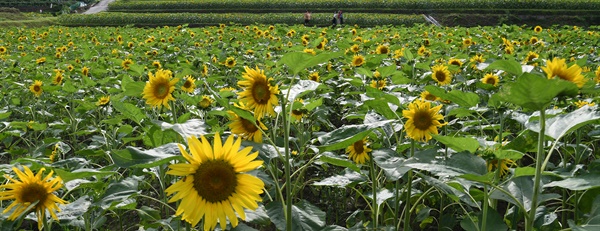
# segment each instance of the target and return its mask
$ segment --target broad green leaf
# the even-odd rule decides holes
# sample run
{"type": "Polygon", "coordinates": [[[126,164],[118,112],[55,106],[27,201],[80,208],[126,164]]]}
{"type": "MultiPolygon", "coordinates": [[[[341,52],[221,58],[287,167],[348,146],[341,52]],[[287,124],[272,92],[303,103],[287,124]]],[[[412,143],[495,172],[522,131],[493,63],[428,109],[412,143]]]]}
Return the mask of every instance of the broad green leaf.
{"type": "MultiPolygon", "coordinates": [[[[380,205],[384,203],[387,200],[394,197],[395,195],[393,191],[389,189],[385,188],[382,188],[377,191],[377,204],[380,205]]],[[[373,196],[372,192],[366,194],[367,198],[369,198],[372,202],[373,200],[373,196]]]]}
{"type": "Polygon", "coordinates": [[[56,213],[58,220],[67,224],[70,225],[82,228],[85,228],[83,216],[89,209],[92,203],[91,203],[90,199],[87,195],[83,195],[83,196],[74,201],[71,201],[67,204],[63,205],[59,205],[60,212],[56,213]]]}
{"type": "Polygon", "coordinates": [[[129,119],[137,123],[138,124],[140,124],[142,120],[146,118],[146,116],[141,109],[134,105],[130,103],[125,103],[117,101],[113,101],[112,100],[111,105],[124,116],[129,119]]]}
{"type": "Polygon", "coordinates": [[[314,81],[308,80],[300,80],[295,84],[288,90],[283,90],[282,89],[281,93],[285,98],[287,95],[289,101],[293,102],[296,98],[315,90],[321,84],[319,83],[314,81]],[[288,92],[289,90],[289,96],[288,96],[288,92]]]}
{"type": "Polygon", "coordinates": [[[571,190],[578,191],[594,188],[600,187],[600,173],[589,173],[587,174],[581,175],[573,177],[558,181],[553,181],[544,185],[544,187],[559,187],[571,190]]]}
{"type": "Polygon", "coordinates": [[[569,226],[575,231],[595,231],[600,229],[600,196],[597,195],[592,203],[592,207],[587,219],[584,223],[583,225],[576,225],[573,221],[569,220],[569,226]]]}
{"type": "Polygon", "coordinates": [[[439,135],[432,135],[433,138],[443,144],[457,152],[467,151],[471,153],[475,153],[475,152],[479,146],[479,142],[475,139],[470,137],[454,137],[439,135]]]}
{"type": "MultiPolygon", "coordinates": [[[[322,230],[325,225],[325,212],[322,211],[317,207],[304,200],[302,200],[295,205],[292,205],[292,230],[297,231],[303,231],[322,230]]],[[[266,205],[267,214],[278,230],[285,230],[286,222],[284,212],[284,208],[281,202],[273,202],[266,205]]]]}
{"type": "Polygon", "coordinates": [[[325,63],[334,58],[342,56],[345,52],[325,52],[318,55],[314,56],[310,54],[302,52],[292,52],[284,54],[280,61],[281,63],[287,65],[292,74],[296,75],[301,71],[307,68],[323,63],[325,63]]]}
{"type": "Polygon", "coordinates": [[[448,100],[461,106],[470,108],[476,106],[479,102],[480,98],[476,93],[470,92],[465,92],[457,90],[453,90],[447,93],[441,88],[431,85],[429,85],[424,88],[432,94],[443,99],[448,100]]]}
{"type": "Polygon", "coordinates": [[[111,152],[112,154],[112,158],[116,166],[124,168],[148,168],[157,166],[168,163],[173,160],[178,159],[182,159],[179,149],[177,144],[171,143],[153,149],[147,150],[141,150],[135,147],[128,147],[124,150],[119,150],[111,152]]]}
{"type": "Polygon", "coordinates": [[[563,80],[555,79],[548,79],[535,74],[525,73],[517,79],[516,82],[508,83],[503,85],[499,93],[497,93],[502,101],[514,104],[528,110],[534,111],[545,110],[555,97],[560,96],[573,96],[578,93],[578,89],[575,84],[563,80]]]}
{"type": "Polygon", "coordinates": [[[323,102],[323,98],[319,98],[315,100],[314,99],[309,103],[304,106],[305,109],[309,111],[311,111],[317,107],[321,106],[323,102]]]}
{"type": "Polygon", "coordinates": [[[405,163],[406,166],[422,170],[428,171],[435,175],[443,177],[454,176],[460,176],[466,174],[481,175],[485,175],[487,172],[486,162],[481,157],[465,152],[460,152],[453,155],[446,159],[436,158],[425,158],[421,159],[420,155],[416,155],[413,158],[409,159],[410,163],[405,163]]]}
{"type": "Polygon", "coordinates": [[[93,169],[83,169],[85,168],[78,169],[71,171],[67,171],[57,168],[53,170],[61,177],[61,178],[64,182],[68,182],[72,180],[79,179],[84,179],[90,177],[94,177],[101,178],[104,176],[115,174],[117,172],[109,171],[101,171],[93,169]]]}
{"type": "Polygon", "coordinates": [[[397,180],[412,168],[403,165],[407,159],[401,156],[393,150],[389,149],[377,149],[372,151],[372,155],[375,162],[384,172],[388,180],[393,181],[397,180]]]}
{"type": "Polygon", "coordinates": [[[336,158],[338,157],[326,155],[322,155],[320,158],[321,161],[327,163],[337,166],[348,168],[356,172],[360,172],[360,168],[353,162],[346,159],[336,158]]]}
{"type": "Polygon", "coordinates": [[[122,88],[125,95],[128,96],[140,97],[143,93],[144,88],[146,84],[146,83],[139,81],[134,81],[129,75],[125,75],[122,80],[121,83],[122,88]]]}
{"type": "Polygon", "coordinates": [[[142,139],[145,145],[152,148],[161,146],[170,143],[183,143],[185,139],[181,137],[178,133],[173,130],[163,130],[154,124],[144,135],[142,139]]]}
{"type": "Polygon", "coordinates": [[[501,70],[502,70],[508,73],[510,73],[516,76],[521,76],[519,75],[523,74],[522,67],[520,63],[514,60],[496,60],[484,69],[501,70]]]}
{"type": "Polygon", "coordinates": [[[377,69],[380,73],[383,78],[390,76],[395,72],[397,71],[396,66],[397,65],[389,65],[391,66],[380,67],[377,69]]]}
{"type": "Polygon", "coordinates": [[[95,205],[99,206],[104,210],[116,208],[127,209],[135,209],[136,201],[134,197],[138,194],[138,184],[141,178],[135,177],[129,177],[119,182],[115,182],[110,184],[104,193],[99,200],[95,202],[95,205]]]}
{"type": "Polygon", "coordinates": [[[444,182],[437,178],[431,177],[419,172],[415,172],[418,176],[425,180],[428,184],[434,187],[446,196],[447,196],[454,201],[457,202],[461,201],[466,204],[473,207],[478,207],[477,201],[474,200],[468,193],[464,191],[463,185],[458,189],[449,185],[448,182],[444,182]]]}
{"type": "Polygon", "coordinates": [[[557,219],[557,215],[554,211],[550,210],[545,206],[541,206],[537,207],[534,222],[534,227],[538,229],[538,231],[541,227],[549,225],[553,223],[557,219]]]}
{"type": "Polygon", "coordinates": [[[397,96],[387,93],[376,88],[370,87],[370,86],[366,88],[366,95],[369,97],[373,98],[374,100],[378,100],[400,106],[402,104],[401,103],[397,96]]]}
{"type": "Polygon", "coordinates": [[[325,179],[313,183],[313,185],[318,186],[330,186],[343,188],[349,185],[354,185],[355,183],[366,182],[367,178],[363,175],[357,172],[348,170],[349,169],[345,169],[345,173],[341,175],[337,175],[325,178],[325,179]]]}
{"type": "MultiPolygon", "coordinates": [[[[594,122],[600,119],[600,112],[596,111],[597,107],[584,106],[572,112],[565,114],[560,115],[547,119],[546,120],[546,127],[545,134],[557,140],[558,140],[568,133],[574,131],[583,126],[594,122]]],[[[539,120],[537,120],[532,122],[528,121],[523,124],[529,129],[536,132],[539,132],[540,128],[539,120]]]]}
{"type": "Polygon", "coordinates": [[[535,174],[535,168],[533,167],[517,167],[514,172],[514,176],[515,178],[523,176],[534,176],[535,174]]]}
{"type": "Polygon", "coordinates": [[[345,148],[357,141],[362,139],[367,136],[369,132],[373,129],[389,124],[394,121],[390,120],[386,120],[373,123],[356,125],[346,125],[326,134],[319,136],[318,140],[323,145],[318,148],[322,151],[327,151],[336,150],[340,149],[345,148]]]}
{"type": "Polygon", "coordinates": [[[184,123],[172,124],[166,122],[155,120],[151,122],[161,127],[161,130],[172,129],[181,135],[181,137],[184,137],[187,143],[187,137],[198,137],[202,135],[208,134],[207,130],[207,126],[202,120],[198,119],[190,119],[184,123]]]}
{"type": "Polygon", "coordinates": [[[477,218],[472,216],[466,217],[460,222],[460,226],[467,231],[480,231],[481,229],[483,219],[486,219],[486,226],[485,229],[487,231],[504,231],[508,230],[508,227],[504,221],[502,217],[495,209],[489,208],[486,218],[483,217],[483,212],[478,212],[477,218]],[[469,218],[473,218],[477,224],[472,222],[474,221],[469,218]]]}

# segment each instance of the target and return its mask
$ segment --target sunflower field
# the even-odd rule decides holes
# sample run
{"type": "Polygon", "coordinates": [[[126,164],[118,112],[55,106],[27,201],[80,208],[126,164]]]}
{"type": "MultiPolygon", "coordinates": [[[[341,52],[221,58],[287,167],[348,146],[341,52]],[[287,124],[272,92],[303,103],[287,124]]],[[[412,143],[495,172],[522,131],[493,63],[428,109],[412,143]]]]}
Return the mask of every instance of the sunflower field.
{"type": "Polygon", "coordinates": [[[120,27],[10,27],[0,32],[0,148],[0,230],[470,230],[597,230],[600,226],[600,135],[599,86],[600,80],[599,27],[554,26],[549,28],[509,25],[493,27],[377,26],[306,27],[299,25],[223,25],[191,29],[187,25],[150,28],[120,27]]]}

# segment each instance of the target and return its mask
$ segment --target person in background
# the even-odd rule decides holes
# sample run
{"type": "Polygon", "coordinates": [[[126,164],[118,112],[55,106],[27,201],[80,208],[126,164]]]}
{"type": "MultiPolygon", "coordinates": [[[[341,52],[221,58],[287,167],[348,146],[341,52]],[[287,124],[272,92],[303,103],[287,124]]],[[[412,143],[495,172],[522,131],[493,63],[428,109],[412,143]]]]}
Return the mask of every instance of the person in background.
{"type": "Polygon", "coordinates": [[[338,14],[339,24],[342,25],[343,23],[343,15],[342,10],[339,10],[338,14]]]}
{"type": "Polygon", "coordinates": [[[338,17],[338,12],[334,12],[333,18],[332,21],[332,28],[334,28],[338,23],[339,18],[338,17]]]}
{"type": "Polygon", "coordinates": [[[304,14],[304,25],[307,26],[309,25],[311,18],[311,13],[308,11],[307,10],[304,14]]]}

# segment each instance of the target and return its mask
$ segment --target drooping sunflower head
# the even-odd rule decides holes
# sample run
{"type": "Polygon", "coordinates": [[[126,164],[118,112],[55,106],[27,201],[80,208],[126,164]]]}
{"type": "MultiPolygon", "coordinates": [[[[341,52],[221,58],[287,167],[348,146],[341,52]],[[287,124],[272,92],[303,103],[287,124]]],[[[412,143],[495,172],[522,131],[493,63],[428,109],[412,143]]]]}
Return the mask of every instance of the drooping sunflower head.
{"type": "Polygon", "coordinates": [[[385,45],[379,45],[376,49],[376,53],[379,54],[387,54],[391,51],[389,51],[389,47],[385,45]]]}
{"type": "Polygon", "coordinates": [[[214,101],[211,97],[207,95],[203,95],[201,100],[199,101],[199,105],[200,107],[205,109],[206,108],[210,107],[211,105],[214,101]]]}
{"type": "Polygon", "coordinates": [[[575,107],[576,105],[578,109],[579,108],[580,108],[587,105],[590,106],[595,106],[595,103],[593,102],[586,101],[580,100],[576,102],[574,102],[575,107]]]}
{"type": "Polygon", "coordinates": [[[96,106],[102,106],[107,105],[110,101],[110,96],[103,96],[96,102],[96,106]]]}
{"type": "Polygon", "coordinates": [[[121,62],[121,66],[122,66],[124,70],[128,70],[129,69],[131,64],[133,64],[133,61],[130,59],[126,59],[121,62]]]}
{"type": "Polygon", "coordinates": [[[43,91],[42,86],[43,82],[35,79],[34,84],[30,85],[30,87],[29,88],[32,93],[34,93],[35,96],[38,97],[42,94],[43,91]]]}
{"type": "Polygon", "coordinates": [[[312,55],[316,55],[316,51],[315,53],[314,49],[306,48],[302,51],[305,53],[307,53],[312,55]]]}
{"type": "Polygon", "coordinates": [[[237,215],[244,221],[246,217],[244,209],[254,210],[258,208],[257,202],[263,201],[260,196],[264,188],[264,182],[258,178],[246,173],[261,166],[264,162],[256,159],[258,152],[251,153],[252,147],[241,148],[241,138],[234,140],[232,135],[223,143],[218,132],[214,137],[213,145],[203,136],[199,139],[195,137],[188,138],[190,153],[185,150],[183,146],[179,145],[179,149],[186,161],[185,163],[170,164],[167,174],[182,177],[179,181],[165,189],[166,195],[173,195],[169,202],[181,201],[175,214],[195,227],[202,219],[204,224],[203,230],[213,230],[219,222],[221,229],[225,230],[229,219],[232,227],[236,227],[238,223],[237,215]]]}
{"type": "Polygon", "coordinates": [[[420,95],[421,99],[429,101],[436,101],[440,99],[440,98],[436,96],[425,90],[426,91],[423,91],[420,95]]]}
{"type": "Polygon", "coordinates": [[[89,74],[90,69],[89,68],[84,66],[82,69],[82,75],[84,76],[88,76],[89,74]]]}
{"type": "Polygon", "coordinates": [[[360,48],[358,44],[355,44],[350,47],[350,51],[354,53],[358,53],[360,50],[360,48]]]}
{"type": "Polygon", "coordinates": [[[481,80],[482,83],[487,84],[494,85],[492,86],[497,87],[499,84],[499,76],[491,73],[489,73],[485,75],[484,76],[481,80]]]}
{"type": "Polygon", "coordinates": [[[256,118],[259,119],[266,115],[275,115],[274,106],[278,105],[277,93],[279,95],[279,90],[277,85],[273,86],[270,85],[271,78],[267,79],[264,71],[258,68],[252,69],[248,67],[244,67],[245,71],[242,76],[243,80],[238,81],[238,86],[244,89],[243,91],[238,93],[238,99],[247,106],[249,110],[253,110],[256,118]]]}
{"type": "Polygon", "coordinates": [[[46,62],[46,58],[45,57],[41,57],[41,58],[36,59],[36,63],[38,64],[42,64],[46,62]]]}
{"type": "Polygon", "coordinates": [[[487,160],[487,164],[488,170],[489,172],[497,170],[499,167],[500,175],[500,176],[504,176],[509,173],[509,168],[517,165],[515,161],[511,159],[489,159],[491,160],[487,160]]]}
{"type": "Polygon", "coordinates": [[[547,75],[547,79],[554,79],[556,76],[563,80],[569,81],[575,84],[580,88],[584,85],[587,81],[582,74],[582,68],[575,64],[567,68],[566,59],[560,59],[555,57],[552,61],[548,60],[546,62],[546,67],[541,67],[547,75]]]}
{"type": "Polygon", "coordinates": [[[308,79],[316,82],[319,82],[320,80],[319,72],[315,71],[316,72],[311,72],[308,77],[308,79]]]}
{"type": "Polygon", "coordinates": [[[185,81],[181,88],[184,91],[188,93],[192,93],[194,91],[196,84],[195,86],[195,82],[196,80],[190,75],[188,75],[184,77],[185,79],[185,81]]]}
{"type": "Polygon", "coordinates": [[[301,121],[302,118],[305,114],[305,108],[304,110],[300,108],[296,107],[295,106],[299,105],[303,105],[304,101],[301,99],[296,99],[294,105],[295,109],[292,109],[291,113],[291,117],[295,119],[295,121],[301,121]]]}
{"type": "Polygon", "coordinates": [[[532,62],[533,61],[539,57],[539,56],[536,52],[532,51],[529,51],[524,61],[526,63],[532,62]]]}
{"type": "Polygon", "coordinates": [[[42,230],[43,225],[46,214],[46,210],[50,214],[53,219],[58,220],[55,212],[61,209],[56,205],[68,203],[58,197],[53,193],[62,187],[62,181],[60,177],[52,178],[53,172],[51,171],[47,176],[43,177],[44,168],[40,169],[36,175],[26,166],[23,166],[24,172],[15,167],[12,168],[14,172],[20,179],[14,179],[7,175],[5,176],[10,182],[0,187],[4,191],[0,191],[0,201],[5,200],[14,200],[2,213],[6,213],[12,210],[12,214],[7,219],[14,220],[23,214],[29,213],[28,207],[33,203],[37,202],[32,209],[35,213],[38,219],[38,229],[42,230]]]}
{"type": "Polygon", "coordinates": [[[235,58],[231,57],[229,57],[225,60],[224,65],[229,68],[233,68],[236,64],[236,62],[235,58]]]}
{"type": "Polygon", "coordinates": [[[451,58],[448,62],[449,65],[454,65],[460,67],[462,67],[463,63],[460,59],[455,58],[451,58]]]}
{"type": "Polygon", "coordinates": [[[372,80],[370,84],[371,87],[376,88],[380,90],[382,90],[387,84],[385,79],[381,79],[383,80],[372,80]]]}
{"type": "Polygon", "coordinates": [[[161,61],[156,60],[152,62],[152,66],[153,66],[158,69],[160,69],[162,66],[160,62],[161,61]]]}
{"type": "Polygon", "coordinates": [[[364,56],[360,55],[354,55],[351,63],[352,66],[357,67],[361,66],[365,63],[365,59],[364,56]]]}
{"type": "Polygon", "coordinates": [[[168,102],[176,99],[171,95],[175,88],[175,84],[177,83],[179,79],[172,79],[172,72],[168,70],[159,69],[154,74],[151,72],[148,73],[149,79],[146,83],[142,94],[144,99],[146,99],[146,103],[154,107],[160,108],[164,106],[169,109],[170,109],[168,102]]]}
{"type": "Polygon", "coordinates": [[[257,143],[262,143],[263,138],[262,134],[261,129],[264,131],[268,130],[266,126],[257,119],[255,124],[251,121],[239,116],[232,111],[228,111],[230,119],[230,124],[228,125],[231,130],[231,132],[241,137],[245,140],[250,140],[257,143]]]}
{"type": "Polygon", "coordinates": [[[346,153],[348,153],[348,158],[358,164],[363,164],[367,161],[370,160],[369,154],[368,153],[372,151],[372,149],[367,147],[368,142],[366,138],[362,139],[355,142],[351,145],[346,148],[346,153]]]}
{"type": "Polygon", "coordinates": [[[451,83],[452,79],[451,73],[449,72],[448,67],[442,64],[439,64],[432,67],[432,72],[431,76],[433,80],[434,80],[440,85],[446,85],[451,83]]]}
{"type": "Polygon", "coordinates": [[[438,128],[444,126],[446,123],[440,123],[444,118],[439,112],[442,106],[441,105],[431,108],[431,103],[420,99],[409,104],[408,110],[403,110],[402,114],[407,120],[404,126],[407,136],[417,141],[423,141],[427,142],[432,138],[431,134],[438,134],[438,128]]]}

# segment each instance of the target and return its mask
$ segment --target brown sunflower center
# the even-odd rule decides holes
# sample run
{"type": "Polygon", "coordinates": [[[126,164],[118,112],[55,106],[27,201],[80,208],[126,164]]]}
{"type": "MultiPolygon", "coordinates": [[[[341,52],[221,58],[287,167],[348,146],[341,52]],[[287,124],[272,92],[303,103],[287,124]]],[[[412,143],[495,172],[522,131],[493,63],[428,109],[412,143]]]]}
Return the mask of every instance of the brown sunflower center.
{"type": "Polygon", "coordinates": [[[25,202],[33,203],[39,201],[39,202],[36,206],[36,207],[43,206],[43,205],[47,198],[48,194],[48,192],[44,186],[38,183],[32,183],[28,184],[25,184],[21,190],[21,193],[16,196],[22,201],[25,202]]]}
{"type": "Polygon", "coordinates": [[[183,87],[186,88],[190,88],[192,85],[191,81],[187,80],[184,84],[183,87]]]}
{"type": "Polygon", "coordinates": [[[252,94],[254,101],[259,104],[267,104],[271,96],[271,93],[269,89],[268,83],[264,80],[257,80],[254,84],[252,88],[252,94]]]}
{"type": "Polygon", "coordinates": [[[160,83],[155,86],[154,91],[154,96],[159,99],[163,99],[166,98],[169,93],[169,89],[170,87],[168,83],[168,82],[166,83],[160,83]]]}
{"type": "Polygon", "coordinates": [[[415,112],[413,119],[415,127],[420,130],[428,130],[432,125],[433,119],[428,110],[422,109],[420,109],[415,112]]]}
{"type": "Polygon", "coordinates": [[[387,54],[388,52],[388,48],[386,47],[381,47],[380,49],[380,53],[383,54],[387,54]]]}
{"type": "Polygon", "coordinates": [[[488,84],[495,85],[496,81],[494,78],[489,78],[487,79],[486,80],[487,85],[488,84]]]}
{"type": "Polygon", "coordinates": [[[303,115],[302,111],[298,110],[292,110],[292,114],[295,115],[299,116],[303,115]]]}
{"type": "Polygon", "coordinates": [[[209,202],[214,203],[220,202],[226,200],[235,192],[237,184],[237,175],[231,163],[224,160],[207,160],[201,164],[194,174],[194,179],[193,186],[196,190],[199,196],[200,196],[209,202]]]}
{"type": "Polygon", "coordinates": [[[38,85],[34,85],[33,89],[34,89],[35,92],[40,92],[41,91],[41,87],[38,85]]]}
{"type": "Polygon", "coordinates": [[[240,118],[242,125],[243,129],[249,133],[253,133],[257,131],[258,129],[255,125],[248,120],[241,118],[240,118]]]}
{"type": "Polygon", "coordinates": [[[206,99],[202,99],[199,104],[200,104],[201,107],[205,108],[209,106],[210,106],[211,103],[210,100],[206,99]]]}
{"type": "Polygon", "coordinates": [[[359,154],[364,152],[364,144],[363,140],[359,140],[359,141],[354,142],[353,146],[356,153],[359,154]]]}
{"type": "Polygon", "coordinates": [[[436,71],[435,74],[436,79],[440,82],[444,82],[446,79],[446,74],[444,72],[440,71],[436,71]]]}
{"type": "Polygon", "coordinates": [[[227,65],[231,66],[234,65],[234,60],[229,60],[227,63],[227,65]]]}
{"type": "Polygon", "coordinates": [[[426,94],[425,97],[426,100],[434,101],[436,100],[436,96],[435,96],[432,94],[426,94]]]}

